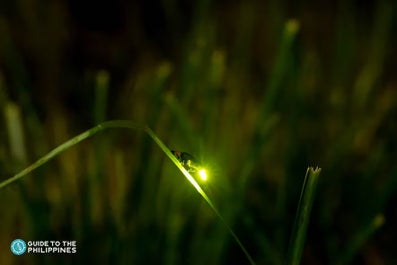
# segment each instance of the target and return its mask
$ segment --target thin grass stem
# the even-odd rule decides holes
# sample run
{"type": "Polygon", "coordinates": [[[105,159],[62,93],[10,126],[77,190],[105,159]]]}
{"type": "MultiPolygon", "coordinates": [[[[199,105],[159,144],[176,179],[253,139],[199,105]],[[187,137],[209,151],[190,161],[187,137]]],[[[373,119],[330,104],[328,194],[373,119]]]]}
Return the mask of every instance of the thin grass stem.
{"type": "Polygon", "coordinates": [[[319,175],[321,171],[321,168],[314,169],[310,166],[307,170],[302,189],[298,206],[293,228],[291,236],[286,265],[296,265],[300,264],[302,254],[305,243],[310,214],[314,199],[318,181],[319,175]]]}
{"type": "Polygon", "coordinates": [[[167,156],[178,168],[182,172],[186,178],[193,186],[196,190],[204,199],[225,226],[245,254],[251,265],[255,265],[255,263],[251,256],[246,249],[232,229],[225,220],[211,200],[197,182],[185,168],[180,163],[177,159],[171,152],[168,147],[164,144],[148,126],[137,124],[133,122],[124,120],[113,120],[104,122],[78,135],[55,148],[38,160],[17,174],[5,180],[0,183],[0,189],[1,189],[25,176],[45,163],[49,161],[59,154],[82,141],[106,129],[113,128],[124,128],[143,131],[148,134],[167,156]]]}
{"type": "Polygon", "coordinates": [[[370,238],[385,222],[383,214],[378,214],[357,231],[350,241],[346,244],[346,248],[344,252],[340,257],[338,261],[334,263],[338,265],[351,264],[354,258],[358,253],[359,251],[370,238]]]}

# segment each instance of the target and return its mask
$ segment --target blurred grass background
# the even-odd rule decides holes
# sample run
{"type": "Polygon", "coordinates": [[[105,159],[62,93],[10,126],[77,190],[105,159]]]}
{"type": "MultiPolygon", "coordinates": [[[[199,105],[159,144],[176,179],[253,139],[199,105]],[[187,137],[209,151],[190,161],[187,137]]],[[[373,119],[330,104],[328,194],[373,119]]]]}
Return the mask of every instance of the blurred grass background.
{"type": "MultiPolygon", "coordinates": [[[[191,1],[175,0],[137,1],[18,0],[0,2],[0,181],[8,178],[56,146],[99,122],[110,119],[127,119],[150,126],[170,148],[191,153],[207,165],[211,175],[204,187],[258,264],[282,264],[285,259],[301,186],[307,166],[318,165],[323,168],[310,222],[302,264],[397,264],[395,249],[397,237],[397,83],[396,2],[380,1],[220,1],[191,1]]],[[[246,257],[208,206],[153,142],[144,133],[116,130],[105,132],[72,148],[24,179],[0,191],[0,264],[248,264],[246,257]],[[31,240],[77,240],[78,255],[32,255],[14,256],[9,250],[9,243],[16,238],[31,240]]]]}

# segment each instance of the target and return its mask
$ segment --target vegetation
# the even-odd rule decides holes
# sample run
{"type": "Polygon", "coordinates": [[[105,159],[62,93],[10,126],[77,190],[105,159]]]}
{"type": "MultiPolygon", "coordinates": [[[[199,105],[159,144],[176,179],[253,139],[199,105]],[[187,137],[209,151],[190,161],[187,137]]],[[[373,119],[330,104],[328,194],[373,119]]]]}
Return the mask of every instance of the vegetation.
{"type": "Polygon", "coordinates": [[[0,107],[3,114],[0,118],[0,244],[5,250],[16,237],[26,240],[77,240],[77,255],[14,255],[7,251],[0,252],[0,264],[250,264],[247,253],[256,264],[395,264],[397,260],[393,247],[397,232],[395,207],[397,182],[396,141],[397,126],[394,120],[397,105],[396,82],[392,69],[396,69],[396,39],[391,33],[395,31],[397,7],[384,1],[357,6],[351,1],[320,6],[311,3],[287,5],[277,1],[243,1],[230,4],[223,1],[195,1],[191,8],[179,1],[153,1],[157,7],[134,1],[128,4],[120,1],[95,9],[72,0],[42,4],[38,1],[17,0],[14,4],[0,3],[0,107]],[[195,188],[180,174],[183,169],[167,149],[186,151],[195,156],[208,172],[208,180],[195,188]],[[92,127],[110,120],[126,120],[136,131],[111,129],[89,138],[104,127],[92,127]],[[19,172],[29,174],[17,181],[8,184],[7,180],[19,172]],[[303,179],[306,167],[319,165],[321,172],[311,169],[303,179]],[[42,166],[23,170],[35,161],[42,166]],[[208,197],[207,201],[197,193],[201,188],[208,197]],[[90,127],[94,130],[75,138],[90,127]]]}

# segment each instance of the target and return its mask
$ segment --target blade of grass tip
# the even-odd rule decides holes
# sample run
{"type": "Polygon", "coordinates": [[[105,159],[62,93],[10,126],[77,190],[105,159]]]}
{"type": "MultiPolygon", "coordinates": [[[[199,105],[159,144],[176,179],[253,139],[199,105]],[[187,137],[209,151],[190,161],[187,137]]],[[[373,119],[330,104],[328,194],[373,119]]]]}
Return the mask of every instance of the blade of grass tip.
{"type": "Polygon", "coordinates": [[[104,70],[102,70],[97,73],[96,78],[96,87],[94,113],[94,118],[95,124],[99,124],[99,123],[104,121],[105,119],[107,107],[107,103],[106,101],[108,94],[109,81],[110,77],[108,72],[104,70]]]}
{"type": "Polygon", "coordinates": [[[23,127],[23,123],[21,117],[21,112],[19,106],[12,102],[7,102],[4,109],[4,114],[6,121],[6,126],[8,131],[8,135],[10,144],[10,150],[12,157],[16,160],[18,164],[26,162],[27,158],[25,144],[25,140],[23,127]]]}
{"type": "Polygon", "coordinates": [[[321,171],[321,168],[314,169],[310,166],[307,170],[302,189],[299,202],[295,219],[288,251],[287,260],[287,265],[296,265],[300,264],[300,262],[305,242],[309,218],[314,199],[318,181],[319,175],[321,171]]]}
{"type": "Polygon", "coordinates": [[[384,217],[382,214],[378,214],[360,229],[356,233],[356,234],[350,241],[347,245],[344,253],[339,260],[335,264],[341,265],[344,264],[351,264],[355,256],[369,239],[384,223],[384,217]]]}
{"type": "Polygon", "coordinates": [[[282,82],[286,77],[291,55],[291,51],[296,37],[299,31],[300,25],[299,21],[295,19],[289,19],[285,24],[279,50],[277,55],[275,64],[270,75],[269,81],[266,85],[266,93],[261,104],[258,118],[256,123],[257,125],[253,135],[251,148],[245,162],[243,163],[244,167],[240,178],[241,182],[240,187],[244,187],[247,179],[254,167],[254,162],[264,148],[263,148],[267,143],[268,134],[273,131],[272,128],[277,125],[280,119],[278,115],[273,113],[275,107],[278,103],[278,99],[283,92],[282,87],[282,82]]]}
{"type": "Polygon", "coordinates": [[[179,162],[176,158],[166,146],[155,134],[148,126],[137,124],[129,121],[119,120],[110,121],[104,122],[84,132],[69,140],[52,150],[41,158],[14,176],[0,183],[0,189],[20,179],[45,163],[49,161],[62,152],[97,133],[106,129],[113,128],[126,128],[134,130],[141,130],[148,134],[167,156],[178,168],[197,191],[204,199],[228,230],[242,250],[248,259],[251,265],[255,265],[255,263],[250,255],[241,242],[210,199],[204,191],[196,181],[189,173],[179,162]]]}

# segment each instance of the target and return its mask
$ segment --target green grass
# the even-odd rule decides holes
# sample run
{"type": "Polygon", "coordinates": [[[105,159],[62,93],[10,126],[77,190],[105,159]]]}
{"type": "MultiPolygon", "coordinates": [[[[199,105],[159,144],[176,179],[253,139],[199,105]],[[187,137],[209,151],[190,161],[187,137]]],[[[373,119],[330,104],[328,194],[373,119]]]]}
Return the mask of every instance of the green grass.
{"type": "Polygon", "coordinates": [[[314,169],[310,167],[307,171],[304,181],[298,206],[294,224],[292,231],[291,239],[288,254],[288,258],[286,264],[297,265],[301,263],[301,258],[305,244],[305,242],[310,216],[311,211],[315,196],[316,189],[318,184],[318,180],[321,169],[319,168],[314,169]]]}
{"type": "MultiPolygon", "coordinates": [[[[307,3],[286,4],[271,0],[229,4],[204,1],[192,7],[192,13],[180,14],[175,1],[160,1],[164,11],[164,31],[153,40],[140,21],[127,18],[125,28],[111,37],[100,30],[84,39],[74,32],[74,19],[63,16],[70,11],[61,5],[30,5],[20,1],[0,18],[0,176],[1,246],[6,249],[14,238],[77,240],[79,253],[73,257],[75,263],[148,264],[250,264],[242,245],[256,264],[331,264],[397,263],[393,240],[396,236],[394,208],[397,190],[396,141],[395,117],[397,100],[394,77],[394,30],[396,7],[383,2],[355,7],[352,2],[318,5],[307,3]],[[195,186],[184,178],[155,141],[144,133],[131,134],[129,130],[110,129],[89,139],[91,132],[72,138],[80,132],[107,120],[126,120],[148,125],[168,148],[192,153],[211,172],[208,181],[195,186]],[[305,208],[309,180],[302,181],[307,165],[319,165],[323,168],[308,223],[305,208]],[[56,155],[50,163],[28,165],[44,154],[56,155]],[[224,223],[199,193],[201,188],[224,219],[224,223]],[[92,48],[92,38],[104,45],[98,50],[92,48]],[[67,138],[67,150],[51,149],[62,144],[67,138]],[[31,175],[6,187],[9,182],[20,178],[22,173],[31,175]],[[241,240],[239,246],[228,228],[241,240]],[[85,58],[76,58],[75,50],[85,58]]],[[[70,260],[52,256],[25,256],[18,259],[6,251],[0,254],[0,264],[70,264],[70,260]]]]}
{"type": "MultiPolygon", "coordinates": [[[[236,234],[226,221],[215,205],[196,180],[179,162],[165,145],[149,127],[131,122],[120,120],[114,120],[101,123],[94,127],[82,133],[60,145],[38,160],[14,176],[1,182],[0,183],[0,190],[16,181],[26,176],[39,167],[48,162],[56,156],[70,148],[78,144],[82,141],[106,129],[115,129],[122,128],[142,131],[149,135],[152,139],[164,153],[179,169],[190,183],[203,198],[221,221],[226,227],[248,259],[251,264],[255,264],[255,262],[236,234]]],[[[297,214],[292,236],[288,264],[299,264],[303,250],[309,217],[314,198],[315,190],[320,169],[308,168],[302,190],[301,198],[298,207],[297,214]]]]}
{"type": "Polygon", "coordinates": [[[142,131],[149,135],[152,139],[172,162],[176,165],[186,178],[209,205],[218,217],[227,228],[238,244],[250,262],[250,264],[256,264],[237,236],[226,222],[221,214],[208,196],[194,178],[178,161],[164,144],[149,127],[136,124],[132,122],[118,120],[120,121],[110,121],[104,122],[84,132],[62,144],[14,176],[0,183],[0,189],[1,189],[25,176],[52,159],[56,156],[82,141],[92,136],[97,133],[107,129],[128,128],[126,129],[138,130],[142,131]]]}

